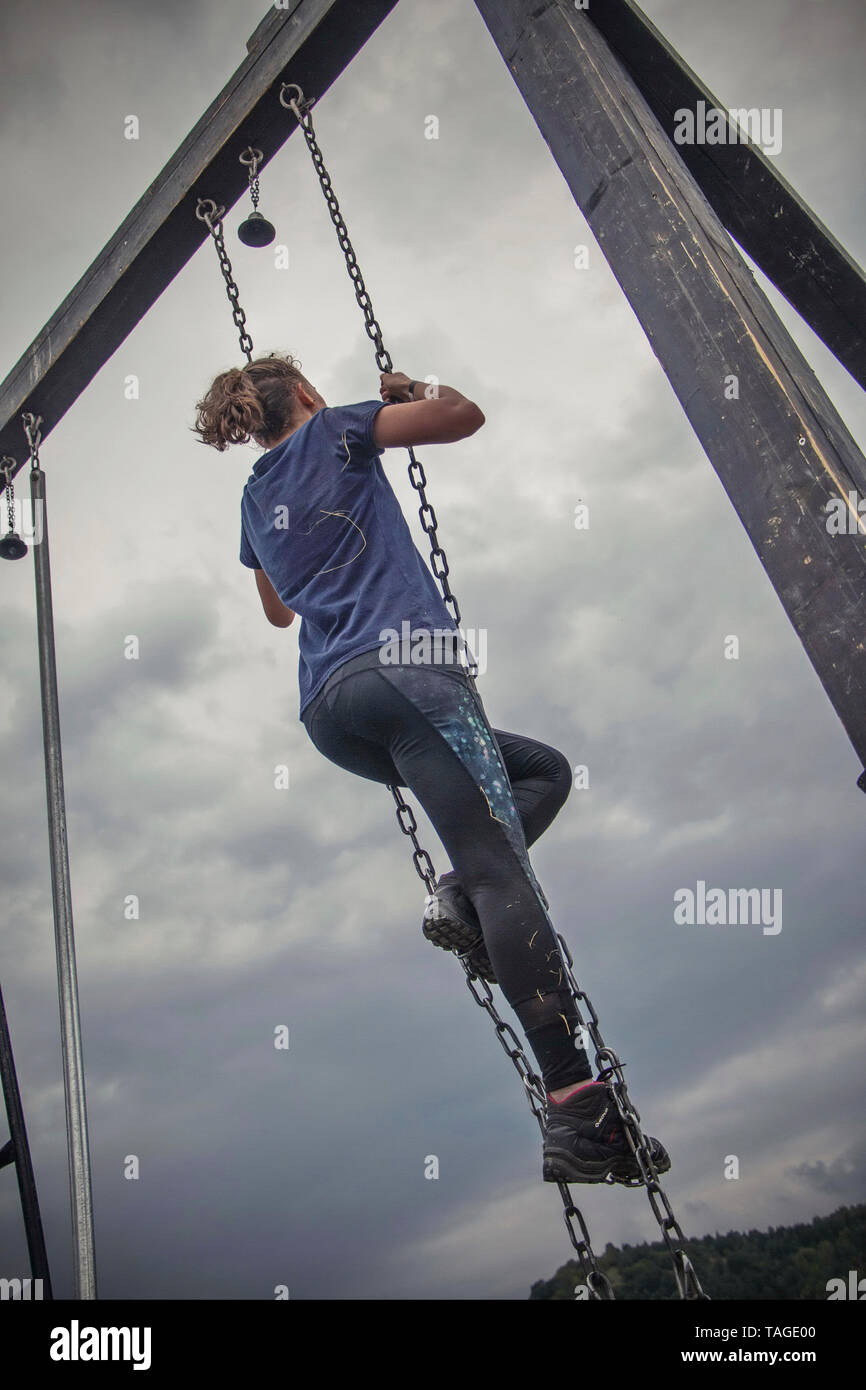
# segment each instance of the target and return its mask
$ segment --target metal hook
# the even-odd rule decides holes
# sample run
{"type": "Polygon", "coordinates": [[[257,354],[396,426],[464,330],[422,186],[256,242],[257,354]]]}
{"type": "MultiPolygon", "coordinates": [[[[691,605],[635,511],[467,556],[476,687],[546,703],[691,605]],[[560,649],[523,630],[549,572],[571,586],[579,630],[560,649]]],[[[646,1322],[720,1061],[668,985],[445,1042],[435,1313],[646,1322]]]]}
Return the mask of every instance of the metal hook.
{"type": "Polygon", "coordinates": [[[42,417],[26,411],[22,415],[23,427],[28,443],[31,462],[34,468],[38,466],[38,451],[42,440],[40,427],[42,422],[42,417]]]}
{"type": "Polygon", "coordinates": [[[283,83],[279,96],[280,103],[287,109],[291,109],[300,121],[303,112],[312,108],[315,103],[315,98],[306,99],[300,85],[293,83],[283,83]],[[298,94],[296,98],[286,99],[286,93],[292,90],[298,94]]]}
{"type": "Polygon", "coordinates": [[[259,166],[263,161],[264,157],[262,151],[255,147],[249,146],[245,151],[240,154],[239,161],[245,166],[249,166],[250,170],[250,179],[254,179],[259,166]]]}
{"type": "Polygon", "coordinates": [[[209,198],[198,198],[196,210],[196,217],[207,224],[209,231],[213,231],[213,223],[219,224],[222,220],[225,213],[225,208],[209,198]]]}

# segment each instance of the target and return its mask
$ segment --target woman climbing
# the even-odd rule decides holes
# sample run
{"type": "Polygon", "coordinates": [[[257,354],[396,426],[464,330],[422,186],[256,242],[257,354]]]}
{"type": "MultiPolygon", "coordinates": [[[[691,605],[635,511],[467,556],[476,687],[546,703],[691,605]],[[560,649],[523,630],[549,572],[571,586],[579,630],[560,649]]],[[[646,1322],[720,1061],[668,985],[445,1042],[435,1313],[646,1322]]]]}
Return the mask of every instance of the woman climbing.
{"type": "MultiPolygon", "coordinates": [[[[452,863],[425,905],[424,932],[439,945],[462,944],[475,971],[499,983],[533,1050],[548,1097],[542,1174],[547,1181],[596,1182],[640,1177],[605,1073],[593,1079],[555,933],[526,851],[560,811],[571,788],[571,766],[561,753],[534,740],[491,728],[463,661],[461,636],[412,537],[380,460],[384,449],[454,442],[474,434],[485,422],[480,408],[450,386],[431,392],[401,373],[382,373],[380,399],[330,408],[292,358],[273,354],[219,375],[197,407],[196,433],[217,450],[252,440],[267,451],[255,462],[241,499],[241,563],[253,570],[264,611],[271,624],[287,628],[299,614],[300,717],[316,749],[337,765],[368,780],[410,788],[428,815],[452,863]]],[[[657,1172],[670,1168],[668,1155],[657,1139],[647,1139],[657,1172]]]]}

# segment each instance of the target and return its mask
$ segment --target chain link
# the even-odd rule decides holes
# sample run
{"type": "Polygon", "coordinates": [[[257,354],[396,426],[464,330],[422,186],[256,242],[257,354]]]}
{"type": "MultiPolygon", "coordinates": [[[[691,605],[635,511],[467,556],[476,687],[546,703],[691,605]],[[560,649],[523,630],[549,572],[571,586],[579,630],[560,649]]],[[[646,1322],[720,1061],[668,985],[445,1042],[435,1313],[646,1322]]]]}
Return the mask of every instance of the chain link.
{"type": "Polygon", "coordinates": [[[391,784],[390,789],[397,805],[397,818],[401,831],[411,838],[413,846],[413,862],[417,872],[426,885],[430,896],[436,893],[436,879],[434,866],[427,851],[421,846],[417,836],[417,823],[412,808],[405,800],[399,786],[391,784]]]}
{"type": "MultiPolygon", "coordinates": [[[[7,455],[0,458],[0,474],[4,491],[7,511],[7,529],[10,536],[17,536],[15,529],[15,515],[13,478],[17,468],[17,461],[12,457],[7,455]]],[[[24,431],[27,441],[29,458],[31,465],[31,474],[39,469],[39,458],[38,453],[42,438],[41,431],[42,417],[25,411],[21,417],[24,431]]],[[[26,548],[18,554],[26,553],[26,548]]]]}
{"type": "Polygon", "coordinates": [[[14,490],[12,481],[13,471],[16,466],[16,460],[10,456],[4,456],[0,461],[0,470],[3,474],[8,523],[8,532],[14,532],[15,525],[14,490]]]}
{"type": "MultiPolygon", "coordinates": [[[[356,299],[363,313],[365,329],[375,348],[375,359],[380,372],[393,373],[392,359],[386,347],[341,210],[314,131],[310,111],[315,102],[306,100],[300,87],[295,84],[283,83],[280,94],[280,103],[294,114],[305,137],[354,290],[356,299]],[[286,97],[289,92],[298,93],[293,97],[286,97]]],[[[459,605],[448,581],[449,568],[444,550],[438,541],[436,515],[426,496],[427,479],[423,467],[411,446],[407,450],[409,457],[409,478],[420,499],[419,516],[430,545],[431,567],[441,589],[444,603],[458,630],[462,625],[459,605]]],[[[478,664],[470,654],[466,669],[473,682],[478,673],[478,664]]]]}
{"type": "Polygon", "coordinates": [[[232,311],[233,320],[239,331],[239,341],[248,363],[252,360],[253,342],[246,328],[246,316],[239,302],[239,289],[233,278],[232,266],[225,247],[223,221],[225,210],[211,199],[198,198],[196,217],[205,223],[214,243],[232,311]]]}
{"type": "Polygon", "coordinates": [[[33,469],[37,469],[39,465],[38,453],[42,438],[41,429],[42,417],[25,411],[22,415],[23,426],[28,445],[30,462],[33,469]]]}
{"type": "MultiPolygon", "coordinates": [[[[571,969],[572,959],[563,937],[557,936],[563,952],[564,971],[581,1026],[588,1032],[595,1047],[600,1078],[616,1075],[610,1086],[641,1176],[628,1180],[626,1186],[645,1186],[650,1203],[673,1261],[678,1290],[682,1299],[706,1298],[683,1246],[685,1238],[661,1186],[639,1123],[639,1114],[628,1096],[619,1058],[603,1043],[596,1012],[588,996],[579,987],[571,969]],[[586,1025],[580,1012],[582,1000],[592,1020],[586,1025]]],[[[311,106],[297,84],[282,84],[280,104],[292,110],[305,137],[365,323],[366,332],[373,343],[379,372],[393,372],[393,365],[378,322],[312,125],[311,106]]],[[[459,956],[472,997],[493,1021],[497,1038],[520,1076],[530,1108],[544,1137],[547,1112],[547,1099],[544,1085],[531,1066],[513,1029],[498,1013],[489,983],[473,972],[465,954],[459,956]]],[[[593,1299],[614,1299],[613,1287],[598,1265],[583,1216],[572,1201],[567,1183],[558,1182],[566,1226],[588,1289],[593,1299]]],[[[445,551],[438,542],[436,513],[426,496],[426,474],[410,446],[409,479],[420,498],[419,518],[431,547],[431,565],[456,626],[460,627],[460,607],[448,582],[449,569],[445,551]]],[[[435,870],[429,855],[418,840],[416,818],[398,786],[391,785],[400,830],[412,840],[414,867],[431,895],[436,891],[435,870]]],[[[468,670],[473,685],[478,668],[473,659],[468,670]]]]}
{"type": "Polygon", "coordinates": [[[254,211],[258,211],[258,207],[260,196],[260,186],[258,174],[259,165],[263,162],[263,154],[260,149],[251,146],[239,156],[239,161],[248,168],[249,189],[254,211]]]}

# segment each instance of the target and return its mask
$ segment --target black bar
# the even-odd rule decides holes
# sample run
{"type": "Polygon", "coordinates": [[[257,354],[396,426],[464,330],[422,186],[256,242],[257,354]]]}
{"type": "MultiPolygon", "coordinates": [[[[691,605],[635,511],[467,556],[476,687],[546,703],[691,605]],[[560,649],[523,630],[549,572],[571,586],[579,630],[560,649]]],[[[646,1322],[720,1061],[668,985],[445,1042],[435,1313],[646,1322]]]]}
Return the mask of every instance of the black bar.
{"type": "Polygon", "coordinates": [[[475,0],[478,7],[552,153],[742,521],[762,563],[862,762],[866,762],[866,536],[854,513],[855,534],[830,535],[824,505],[846,506],[846,525],[852,522],[848,494],[866,499],[866,460],[631,78],[586,13],[562,2],[538,6],[523,0],[475,0]],[[733,373],[739,380],[739,400],[725,398],[726,377],[733,373]]]}
{"type": "MultiPolygon", "coordinates": [[[[679,153],[725,227],[859,383],[866,388],[866,275],[782,176],[758,145],[749,143],[677,145],[679,153]]],[[[666,133],[673,139],[676,110],[695,109],[700,100],[710,107],[727,111],[631,0],[591,0],[586,13],[629,72],[666,133]]],[[[853,129],[847,154],[839,150],[839,157],[859,168],[861,151],[853,129]]]]}
{"type": "Polygon", "coordinates": [[[291,0],[289,9],[272,9],[249,40],[250,51],[237,71],[4,381],[0,387],[0,454],[14,458],[13,478],[28,457],[20,419],[24,411],[41,416],[43,439],[210,234],[195,214],[198,197],[209,197],[229,210],[248,187],[247,172],[238,155],[250,144],[262,149],[266,165],[296,127],[295,117],[278,102],[282,81],[298,82],[308,97],[318,97],[331,85],[397,2],[389,0],[291,0]]]}
{"type": "Polygon", "coordinates": [[[32,1277],[43,1281],[43,1297],[52,1298],[50,1274],[33,1167],[2,989],[0,989],[0,1072],[15,1164],[32,1277]]]}
{"type": "MultiPolygon", "coordinates": [[[[367,1338],[382,1347],[392,1341],[395,1316],[423,1348],[425,1379],[441,1385],[453,1381],[455,1347],[466,1340],[484,1347],[485,1379],[512,1383],[514,1339],[530,1344],[542,1328],[553,1338],[578,1340],[582,1379],[604,1380],[614,1347],[618,1370],[644,1380],[650,1358],[667,1384],[667,1370],[696,1370],[694,1360],[747,1364],[742,1383],[772,1365],[799,1361],[829,1385],[847,1379],[862,1350],[862,1315],[854,1297],[845,1301],[724,1300],[697,1303],[674,1300],[618,1300],[586,1304],[565,1299],[542,1304],[527,1297],[495,1298],[480,1290],[475,1298],[449,1296],[446,1286],[435,1302],[409,1297],[355,1296],[367,1338]],[[447,1309],[449,1335],[430,1336],[430,1323],[447,1309]],[[706,1335],[716,1329],[726,1337],[706,1335]]],[[[288,1339],[308,1338],[327,1347],[329,1368],[339,1380],[358,1380],[358,1337],[334,1334],[335,1302],[322,1297],[275,1298],[270,1290],[239,1291],[236,1298],[203,1297],[191,1278],[187,1297],[132,1300],[114,1297],[91,1307],[20,1302],[4,1310],[4,1351],[8,1360],[44,1370],[46,1383],[63,1385],[80,1370],[81,1382],[135,1385],[138,1368],[165,1384],[170,1376],[198,1384],[260,1382],[252,1368],[286,1361],[288,1339]],[[82,1341],[90,1356],[100,1328],[110,1329],[119,1357],[113,1365],[81,1358],[82,1341]]]]}

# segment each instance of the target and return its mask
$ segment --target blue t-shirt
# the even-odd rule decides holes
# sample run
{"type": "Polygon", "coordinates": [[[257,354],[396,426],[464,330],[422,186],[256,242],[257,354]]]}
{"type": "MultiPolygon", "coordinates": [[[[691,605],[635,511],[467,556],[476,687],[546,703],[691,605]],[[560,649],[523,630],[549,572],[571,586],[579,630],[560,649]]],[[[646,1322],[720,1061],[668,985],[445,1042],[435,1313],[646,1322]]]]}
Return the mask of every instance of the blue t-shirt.
{"type": "Polygon", "coordinates": [[[374,418],[386,402],[373,400],[353,405],[323,408],[279,445],[259,457],[242,493],[240,562],[249,568],[262,568],[282,602],[300,616],[299,651],[300,713],[338,666],[351,657],[393,641],[393,633],[458,631],[432,574],[415,545],[397,499],[384,472],[372,434],[374,418]]]}

